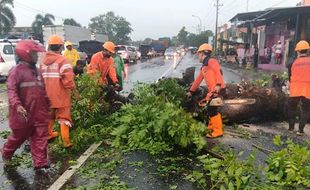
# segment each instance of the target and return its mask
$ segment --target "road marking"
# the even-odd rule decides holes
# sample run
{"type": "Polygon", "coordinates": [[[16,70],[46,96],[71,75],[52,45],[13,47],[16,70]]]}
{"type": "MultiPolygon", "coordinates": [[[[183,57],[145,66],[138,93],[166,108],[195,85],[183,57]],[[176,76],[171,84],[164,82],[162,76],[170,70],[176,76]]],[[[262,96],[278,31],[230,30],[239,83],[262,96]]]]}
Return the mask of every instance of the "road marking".
{"type": "Polygon", "coordinates": [[[52,185],[47,189],[49,190],[57,190],[61,189],[64,184],[73,176],[77,169],[79,169],[84,163],[97,149],[103,142],[102,140],[102,142],[91,145],[79,158],[77,161],[77,165],[72,166],[67,169],[52,185]]]}
{"type": "Polygon", "coordinates": [[[166,76],[168,73],[169,71],[170,73],[171,69],[176,69],[176,68],[180,63],[182,60],[184,56],[180,57],[180,58],[177,62],[176,60],[177,64],[174,64],[166,70],[166,72],[159,77],[156,81],[156,84],[159,80],[160,79],[166,76]]]}

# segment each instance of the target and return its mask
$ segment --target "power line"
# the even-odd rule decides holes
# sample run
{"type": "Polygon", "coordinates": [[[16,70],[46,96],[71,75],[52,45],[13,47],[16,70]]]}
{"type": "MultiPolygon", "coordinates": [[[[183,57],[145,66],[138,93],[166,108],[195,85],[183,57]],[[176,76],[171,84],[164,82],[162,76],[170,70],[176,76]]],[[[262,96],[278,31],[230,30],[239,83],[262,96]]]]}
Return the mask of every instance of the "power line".
{"type": "Polygon", "coordinates": [[[285,2],[286,1],[288,0],[281,0],[281,1],[275,4],[270,6],[271,7],[273,7],[281,4],[285,2]]]}
{"type": "MultiPolygon", "coordinates": [[[[52,13],[50,13],[37,9],[24,4],[17,1],[14,2],[14,3],[21,8],[27,9],[37,13],[50,14],[52,13]]],[[[64,20],[66,18],[52,14],[56,19],[57,18],[64,20]]]]}

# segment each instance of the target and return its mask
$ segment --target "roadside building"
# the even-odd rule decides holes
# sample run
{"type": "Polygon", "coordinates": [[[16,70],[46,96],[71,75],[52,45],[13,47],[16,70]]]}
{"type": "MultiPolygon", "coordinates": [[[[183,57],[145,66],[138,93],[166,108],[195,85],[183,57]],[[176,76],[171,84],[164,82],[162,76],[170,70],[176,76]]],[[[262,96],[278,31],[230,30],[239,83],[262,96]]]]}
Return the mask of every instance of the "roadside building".
{"type": "MultiPolygon", "coordinates": [[[[282,50],[282,58],[280,64],[274,68],[279,69],[285,68],[285,66],[293,60],[295,56],[294,47],[297,42],[301,40],[305,40],[310,41],[310,6],[295,6],[297,7],[278,8],[274,8],[256,12],[240,13],[234,16],[230,21],[233,25],[241,31],[243,30],[241,37],[245,42],[251,45],[258,44],[259,50],[260,63],[271,64],[272,60],[266,62],[266,48],[272,49],[273,46],[278,43],[281,43],[283,47],[282,50]]],[[[267,66],[260,64],[262,69],[267,66]]]]}

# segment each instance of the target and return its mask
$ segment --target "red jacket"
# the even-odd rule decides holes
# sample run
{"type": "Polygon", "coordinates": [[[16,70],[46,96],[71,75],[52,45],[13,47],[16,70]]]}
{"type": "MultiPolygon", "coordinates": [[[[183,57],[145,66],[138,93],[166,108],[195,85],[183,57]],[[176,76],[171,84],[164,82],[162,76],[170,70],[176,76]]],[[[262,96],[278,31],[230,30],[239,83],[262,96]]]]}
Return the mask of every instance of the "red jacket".
{"type": "Polygon", "coordinates": [[[42,73],[44,80],[46,88],[47,94],[51,102],[51,108],[55,108],[70,107],[71,105],[71,90],[75,88],[74,75],[73,70],[71,65],[62,55],[52,52],[47,52],[44,57],[41,66],[40,64],[40,69],[42,69],[42,73]]]}
{"type": "Polygon", "coordinates": [[[118,78],[117,80],[116,72],[113,59],[112,57],[108,58],[104,58],[102,52],[98,52],[92,56],[91,61],[87,68],[87,74],[93,75],[97,72],[100,72],[101,78],[101,83],[107,83],[107,76],[109,76],[114,84],[118,83],[118,78]]]}
{"type": "Polygon", "coordinates": [[[9,118],[10,128],[15,129],[25,128],[36,125],[39,126],[48,127],[41,124],[47,124],[49,120],[48,110],[49,108],[49,101],[45,89],[42,76],[39,70],[38,72],[38,76],[35,76],[35,70],[25,63],[21,62],[21,63],[14,67],[9,73],[7,81],[8,96],[9,102],[9,118]],[[21,105],[26,109],[27,113],[27,122],[21,115],[17,113],[17,107],[21,105]]]}

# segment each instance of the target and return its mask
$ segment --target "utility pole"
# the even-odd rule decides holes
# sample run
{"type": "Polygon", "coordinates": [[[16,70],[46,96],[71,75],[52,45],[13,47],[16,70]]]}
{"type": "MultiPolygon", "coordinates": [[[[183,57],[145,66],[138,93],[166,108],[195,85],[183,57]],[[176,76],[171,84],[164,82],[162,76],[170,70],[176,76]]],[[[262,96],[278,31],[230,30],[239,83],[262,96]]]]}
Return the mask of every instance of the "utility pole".
{"type": "Polygon", "coordinates": [[[219,10],[220,6],[224,6],[223,5],[222,3],[221,5],[219,1],[221,0],[216,0],[216,5],[215,3],[216,9],[216,20],[215,33],[214,46],[214,50],[217,54],[217,46],[218,30],[218,18],[219,10]]]}
{"type": "Polygon", "coordinates": [[[247,0],[246,7],[246,12],[248,12],[249,4],[249,0],[247,0]]]}

